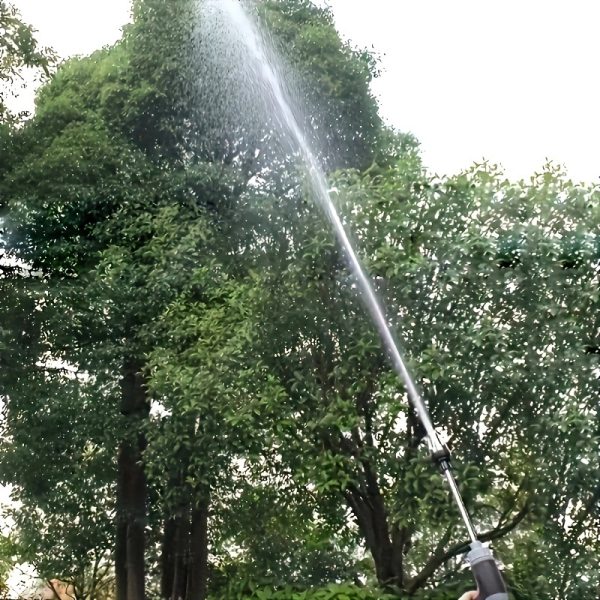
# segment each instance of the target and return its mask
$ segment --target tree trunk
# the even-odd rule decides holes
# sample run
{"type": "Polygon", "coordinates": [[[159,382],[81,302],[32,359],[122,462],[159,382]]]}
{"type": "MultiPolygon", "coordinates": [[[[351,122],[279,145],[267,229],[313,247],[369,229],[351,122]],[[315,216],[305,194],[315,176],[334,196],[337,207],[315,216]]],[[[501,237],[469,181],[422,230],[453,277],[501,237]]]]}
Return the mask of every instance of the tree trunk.
{"type": "Polygon", "coordinates": [[[205,600],[207,596],[208,570],[208,520],[209,506],[208,495],[197,503],[192,511],[192,517],[190,533],[190,547],[188,566],[188,579],[187,592],[185,600],[205,600]]]}
{"type": "Polygon", "coordinates": [[[127,508],[125,502],[125,473],[126,471],[122,445],[119,449],[118,460],[118,464],[116,502],[116,520],[115,559],[115,576],[116,600],[127,600],[127,508]]]}
{"type": "Polygon", "coordinates": [[[394,541],[390,534],[387,512],[385,508],[384,500],[373,476],[369,474],[366,494],[357,488],[353,487],[346,492],[346,499],[356,518],[369,550],[374,560],[378,582],[383,586],[396,586],[401,589],[403,584],[403,542],[398,536],[399,532],[395,532],[394,541]]]}
{"type": "Polygon", "coordinates": [[[133,448],[131,465],[130,494],[131,501],[130,518],[128,523],[127,540],[127,600],[145,600],[145,534],[146,512],[146,481],[141,460],[141,443],[138,441],[138,448],[133,448]]]}
{"type": "Polygon", "coordinates": [[[121,412],[127,421],[126,437],[120,444],[118,460],[117,495],[117,510],[116,519],[117,535],[115,557],[115,566],[117,589],[117,600],[145,600],[145,562],[146,480],[142,462],[142,453],[146,445],[145,437],[139,432],[141,423],[148,415],[149,410],[139,364],[134,361],[128,361],[124,368],[121,383],[121,412]]]}
{"type": "Polygon", "coordinates": [[[175,572],[176,546],[176,532],[177,524],[175,518],[170,517],[165,519],[163,533],[163,538],[161,550],[161,598],[166,599],[171,597],[175,572]]]}
{"type": "Polygon", "coordinates": [[[189,515],[189,509],[183,509],[176,519],[174,546],[175,552],[173,559],[173,580],[169,596],[170,600],[185,600],[187,592],[188,569],[189,539],[190,526],[189,515]]]}

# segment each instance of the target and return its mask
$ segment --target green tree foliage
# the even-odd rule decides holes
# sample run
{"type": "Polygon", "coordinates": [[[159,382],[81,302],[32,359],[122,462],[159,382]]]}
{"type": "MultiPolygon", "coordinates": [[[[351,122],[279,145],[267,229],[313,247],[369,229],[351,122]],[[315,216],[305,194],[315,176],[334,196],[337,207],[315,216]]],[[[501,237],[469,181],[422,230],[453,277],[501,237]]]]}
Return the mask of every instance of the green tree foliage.
{"type": "MultiPolygon", "coordinates": [[[[432,181],[422,170],[417,157],[409,152],[391,169],[372,175],[341,174],[338,183],[340,202],[357,235],[381,293],[393,309],[389,315],[407,343],[416,373],[425,384],[435,421],[441,423],[457,455],[457,472],[486,540],[495,540],[515,593],[551,596],[556,588],[569,595],[577,584],[588,593],[595,589],[594,538],[598,526],[596,468],[589,454],[597,446],[596,407],[598,325],[597,190],[575,185],[550,169],[528,184],[511,184],[486,165],[447,181],[432,181]],[[573,481],[562,476],[572,470],[582,474],[573,481]],[[541,567],[542,580],[531,564],[541,567]]],[[[165,373],[181,386],[180,372],[196,373],[216,355],[220,364],[233,359],[226,379],[239,377],[231,391],[244,397],[232,420],[254,430],[267,426],[268,454],[299,487],[315,490],[324,507],[334,498],[348,507],[373,557],[378,580],[413,593],[438,584],[454,593],[469,580],[456,576],[456,558],[467,545],[456,512],[423,450],[423,434],[389,370],[334,243],[310,209],[287,212],[265,198],[270,223],[253,242],[262,276],[255,281],[264,290],[231,307],[214,322],[185,321],[186,353],[157,362],[155,378],[165,373]],[[228,331],[230,336],[252,336],[230,356],[225,338],[206,351],[207,334],[232,317],[247,319],[228,331]],[[239,367],[253,363],[252,378],[276,375],[280,385],[254,402],[239,367]],[[191,355],[205,355],[200,364],[190,360],[191,355]]]]}
{"type": "MultiPolygon", "coordinates": [[[[94,567],[96,546],[110,550],[114,538],[118,598],[143,597],[146,491],[152,495],[164,524],[162,567],[164,595],[205,596],[208,501],[233,488],[232,464],[252,447],[258,434],[232,419],[244,398],[227,378],[243,339],[229,335],[244,313],[228,322],[222,309],[240,306],[257,287],[251,276],[232,262],[230,254],[240,240],[226,235],[244,220],[228,221],[234,201],[247,186],[254,169],[232,164],[235,154],[211,163],[201,149],[211,143],[185,93],[190,77],[189,43],[191,2],[147,2],[134,2],[134,21],[117,46],[66,63],[38,97],[36,117],[11,138],[11,165],[1,187],[10,200],[10,255],[29,275],[21,280],[27,302],[17,306],[24,317],[34,311],[33,345],[22,344],[11,371],[2,375],[6,409],[3,479],[16,484],[15,497],[28,507],[21,520],[22,544],[44,572],[54,567],[72,579],[94,567]],[[193,373],[188,383],[175,360],[185,349],[186,319],[203,327],[204,352],[185,357],[201,367],[202,387],[193,373]],[[48,453],[47,443],[60,458],[31,469],[26,478],[18,473],[21,459],[12,444],[16,440],[33,455],[48,453]],[[61,552],[51,564],[40,554],[45,550],[34,539],[48,539],[61,526],[66,527],[61,552]],[[49,433],[74,413],[83,419],[77,436],[49,433]],[[178,378],[152,372],[153,361],[161,361],[161,353],[172,358],[178,378]],[[228,362],[215,360],[217,348],[225,339],[228,362]],[[116,516],[116,533],[107,534],[104,516],[116,516]],[[168,416],[147,419],[151,402],[168,416]],[[37,490],[47,468],[51,472],[50,483],[37,490]],[[80,524],[79,534],[65,535],[69,524],[80,524]],[[34,425],[38,435],[21,444],[34,425]],[[83,479],[75,476],[88,468],[94,471],[83,479]],[[169,536],[175,531],[180,539],[177,547],[169,536]],[[48,510],[47,528],[40,522],[48,510]],[[102,516],[85,518],[97,509],[102,516]],[[63,496],[53,490],[65,487],[63,496]]],[[[309,29],[322,19],[321,33],[332,27],[326,13],[301,2],[295,11],[292,3],[270,4],[270,14],[309,29]]],[[[278,385],[267,375],[255,379],[248,368],[245,395],[259,397],[278,385]]],[[[359,59],[335,38],[339,57],[319,79],[334,78],[337,66],[359,59]]],[[[9,313],[5,335],[7,351],[23,333],[9,313]]],[[[218,142],[239,140],[239,132],[226,133],[218,142]]],[[[365,82],[358,91],[371,103],[365,82]]],[[[356,81],[370,76],[361,66],[356,81]]]]}
{"type": "Polygon", "coordinates": [[[383,593],[379,590],[345,584],[333,584],[325,587],[306,590],[292,585],[281,586],[277,589],[257,587],[248,582],[240,584],[236,581],[223,596],[211,596],[216,600],[264,600],[393,600],[396,596],[383,593]]]}
{"type": "Polygon", "coordinates": [[[0,4],[0,124],[14,121],[16,115],[11,115],[6,105],[5,99],[9,95],[16,95],[16,90],[13,86],[21,80],[23,69],[27,68],[40,70],[45,76],[49,76],[49,68],[53,59],[52,52],[48,49],[40,47],[35,38],[33,28],[23,22],[17,9],[12,3],[2,0],[0,4]]]}
{"type": "MultiPolygon", "coordinates": [[[[413,367],[426,388],[434,420],[443,427],[457,456],[456,469],[485,539],[497,539],[499,553],[510,557],[522,538],[515,532],[508,543],[498,540],[518,527],[524,529],[544,523],[536,544],[525,534],[529,550],[538,552],[549,588],[568,594],[582,574],[589,593],[596,584],[591,563],[597,526],[597,470],[589,454],[597,445],[597,360],[598,320],[597,189],[577,186],[549,170],[528,185],[508,183],[485,166],[447,181],[431,181],[410,156],[387,173],[374,177],[343,176],[338,185],[343,209],[353,226],[381,293],[391,308],[389,316],[406,344],[413,367]],[[582,563],[571,559],[584,553],[587,567],[575,577],[582,563]]],[[[275,281],[258,340],[269,340],[265,359],[279,375],[288,395],[287,419],[280,399],[276,426],[288,461],[300,481],[309,482],[325,494],[335,492],[345,497],[375,561],[378,579],[414,592],[428,582],[445,581],[455,568],[452,560],[465,546],[465,535],[458,527],[456,512],[421,449],[423,434],[387,367],[349,279],[340,265],[332,241],[323,236],[303,241],[284,274],[275,281]]]]}
{"type": "Polygon", "coordinates": [[[321,158],[329,169],[344,167],[368,167],[381,146],[382,124],[369,88],[372,78],[377,74],[375,58],[367,51],[358,51],[341,42],[333,23],[333,15],[327,10],[316,10],[311,0],[272,0],[264,3],[263,14],[276,41],[276,48],[294,74],[300,81],[296,93],[301,95],[306,120],[305,129],[310,132],[312,128],[328,132],[315,138],[322,151],[321,158]]]}

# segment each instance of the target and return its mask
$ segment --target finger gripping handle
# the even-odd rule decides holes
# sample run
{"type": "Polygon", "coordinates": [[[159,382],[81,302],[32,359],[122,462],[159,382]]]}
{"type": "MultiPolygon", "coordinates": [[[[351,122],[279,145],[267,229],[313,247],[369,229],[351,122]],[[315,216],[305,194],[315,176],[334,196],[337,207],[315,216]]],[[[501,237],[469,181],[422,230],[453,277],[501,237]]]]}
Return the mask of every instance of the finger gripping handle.
{"type": "Polygon", "coordinates": [[[471,551],[467,554],[467,559],[470,564],[473,575],[477,583],[479,595],[477,600],[508,600],[508,594],[506,586],[492,554],[489,549],[483,547],[480,542],[475,542],[471,544],[471,551]]]}

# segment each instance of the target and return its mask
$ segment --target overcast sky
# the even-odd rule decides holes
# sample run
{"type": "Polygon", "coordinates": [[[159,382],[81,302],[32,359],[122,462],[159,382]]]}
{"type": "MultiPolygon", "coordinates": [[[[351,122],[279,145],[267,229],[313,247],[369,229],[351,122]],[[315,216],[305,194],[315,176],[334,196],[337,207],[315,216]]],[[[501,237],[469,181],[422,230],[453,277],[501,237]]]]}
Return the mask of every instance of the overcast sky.
{"type": "MultiPolygon", "coordinates": [[[[386,120],[401,130],[413,132],[421,142],[425,163],[436,173],[453,173],[483,158],[501,163],[510,177],[526,177],[544,164],[546,158],[565,164],[572,178],[600,181],[600,86],[597,73],[600,50],[600,2],[593,0],[329,0],[340,32],[358,46],[371,48],[381,55],[382,76],[373,84],[386,120]]],[[[62,56],[88,53],[119,38],[121,25],[129,19],[129,0],[14,0],[26,20],[39,29],[39,38],[62,56]]]]}

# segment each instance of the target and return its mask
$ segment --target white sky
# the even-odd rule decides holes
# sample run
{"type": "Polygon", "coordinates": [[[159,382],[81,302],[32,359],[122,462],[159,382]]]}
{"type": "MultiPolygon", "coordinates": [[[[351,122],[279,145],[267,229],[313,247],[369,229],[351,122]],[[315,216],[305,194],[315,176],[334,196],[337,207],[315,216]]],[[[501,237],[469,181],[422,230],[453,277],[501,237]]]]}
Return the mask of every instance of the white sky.
{"type": "MultiPolygon", "coordinates": [[[[600,81],[597,75],[600,41],[597,30],[600,19],[600,3],[595,0],[327,0],[334,11],[336,23],[343,36],[382,55],[382,76],[373,84],[385,118],[400,130],[413,132],[421,142],[425,164],[437,173],[453,173],[483,158],[501,163],[510,177],[526,177],[542,166],[547,158],[565,164],[572,178],[598,181],[600,174],[600,81]]],[[[129,0],[13,0],[26,20],[39,30],[38,38],[64,56],[88,53],[119,38],[121,25],[129,19],[129,0]]]]}

